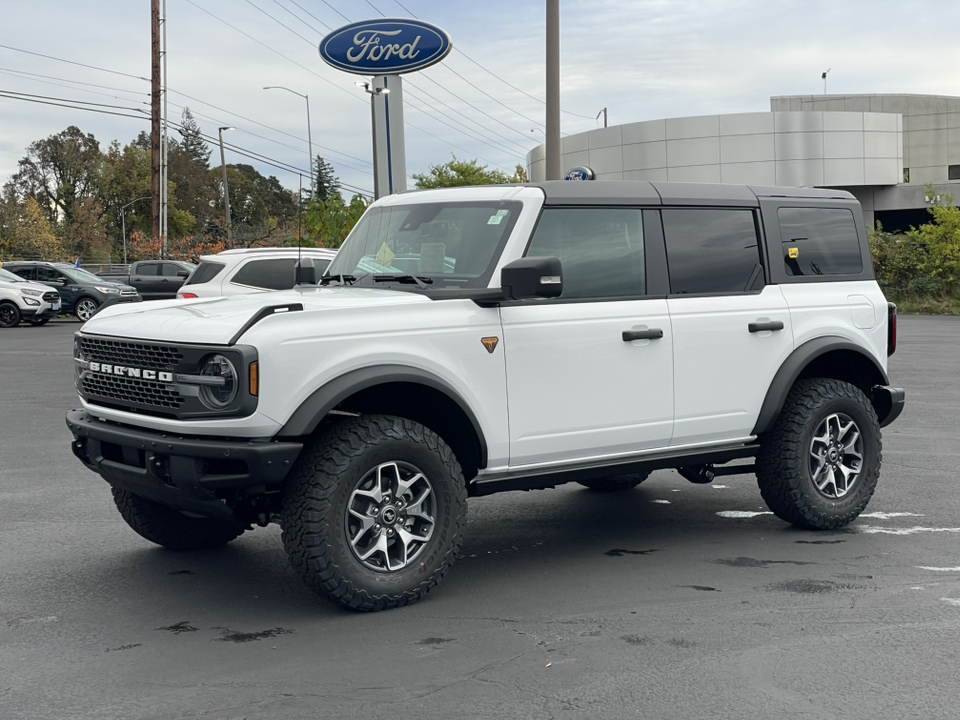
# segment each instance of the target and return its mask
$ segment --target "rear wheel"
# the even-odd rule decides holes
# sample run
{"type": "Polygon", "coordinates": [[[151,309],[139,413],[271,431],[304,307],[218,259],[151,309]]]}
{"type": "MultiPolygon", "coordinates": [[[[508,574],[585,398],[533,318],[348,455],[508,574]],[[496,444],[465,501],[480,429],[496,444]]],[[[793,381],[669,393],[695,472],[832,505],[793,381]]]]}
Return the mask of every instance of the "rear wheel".
{"type": "Polygon", "coordinates": [[[769,508],[781,519],[801,527],[828,529],[842,527],[853,520],[864,510],[876,488],[881,462],[881,434],[876,414],[869,400],[858,387],[842,381],[822,378],[802,380],[794,385],[773,428],[762,437],[756,465],[759,489],[769,508]]]}
{"type": "Polygon", "coordinates": [[[151,500],[122,489],[112,488],[114,501],[122,517],[133,530],[147,540],[170,549],[183,551],[209,549],[224,545],[242,534],[242,529],[217,519],[190,516],[151,500]]]}
{"type": "Polygon", "coordinates": [[[0,328],[9,328],[17,326],[21,320],[21,314],[17,305],[12,302],[7,301],[0,303],[0,328]]]}
{"type": "Polygon", "coordinates": [[[640,484],[649,477],[650,471],[647,472],[628,474],[588,480],[578,481],[578,483],[596,492],[617,492],[632,489],[640,484]]]}
{"type": "Polygon", "coordinates": [[[78,319],[85,322],[93,316],[99,306],[92,298],[81,298],[76,304],[74,311],[75,314],[78,319]]]}
{"type": "Polygon", "coordinates": [[[432,431],[406,418],[372,415],[343,421],[327,430],[304,449],[284,488],[281,517],[284,545],[293,567],[313,590],[345,606],[362,611],[376,611],[405,605],[419,600],[440,581],[452,565],[459,550],[466,513],[466,490],[461,468],[449,446],[432,431]]]}

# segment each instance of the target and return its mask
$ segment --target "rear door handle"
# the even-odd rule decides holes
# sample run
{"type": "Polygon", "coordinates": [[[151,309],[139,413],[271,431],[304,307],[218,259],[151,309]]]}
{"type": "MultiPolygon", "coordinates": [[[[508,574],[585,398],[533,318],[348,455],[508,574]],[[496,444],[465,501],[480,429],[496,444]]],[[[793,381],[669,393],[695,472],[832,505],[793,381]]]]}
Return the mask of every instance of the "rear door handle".
{"type": "Polygon", "coordinates": [[[651,328],[651,329],[623,331],[622,338],[624,342],[647,339],[648,340],[663,338],[663,333],[662,329],[656,328],[651,328]]]}
{"type": "Polygon", "coordinates": [[[749,333],[754,333],[766,331],[779,331],[784,329],[784,323],[781,321],[767,321],[759,322],[760,321],[749,323],[748,327],[749,333]]]}

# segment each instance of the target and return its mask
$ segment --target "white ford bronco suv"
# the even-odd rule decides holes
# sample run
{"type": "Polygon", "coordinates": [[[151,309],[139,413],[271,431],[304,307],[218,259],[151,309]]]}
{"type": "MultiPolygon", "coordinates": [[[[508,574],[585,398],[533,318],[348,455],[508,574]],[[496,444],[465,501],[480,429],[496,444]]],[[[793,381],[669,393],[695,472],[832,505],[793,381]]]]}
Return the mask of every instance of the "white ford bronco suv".
{"type": "Polygon", "coordinates": [[[648,182],[560,182],[413,192],[381,198],[363,216],[319,282],[307,260],[293,290],[227,298],[169,301],[107,308],[85,323],[75,337],[76,384],[83,407],[67,414],[75,455],[110,484],[119,513],[136,532],[153,542],[180,551],[227,544],[255,524],[280,523],[289,561],[311,588],[348,607],[370,611],[404,605],[422,598],[449,571],[461,544],[467,497],[578,482],[596,491],[624,491],[642,482],[654,468],[675,468],[690,481],[704,484],[719,475],[755,473],[762,497],[777,516],[800,527],[829,529],[848,524],[862,512],[875,490],[881,465],[881,430],[903,411],[904,391],[890,386],[885,365],[896,343],[896,316],[875,281],[860,205],[845,191],[648,182]]]}

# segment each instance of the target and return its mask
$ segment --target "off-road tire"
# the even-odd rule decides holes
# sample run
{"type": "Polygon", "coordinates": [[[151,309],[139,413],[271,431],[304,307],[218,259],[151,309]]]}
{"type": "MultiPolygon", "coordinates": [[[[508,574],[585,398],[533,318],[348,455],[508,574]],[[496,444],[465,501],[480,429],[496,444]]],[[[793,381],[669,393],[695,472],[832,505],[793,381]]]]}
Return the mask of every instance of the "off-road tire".
{"type": "Polygon", "coordinates": [[[636,473],[586,480],[578,481],[578,483],[596,492],[618,492],[628,490],[636,487],[649,477],[650,471],[645,472],[636,473]]]}
{"type": "Polygon", "coordinates": [[[77,318],[82,321],[85,322],[91,318],[96,312],[99,306],[96,301],[88,297],[84,297],[77,301],[74,309],[74,313],[77,318]]]}
{"type": "Polygon", "coordinates": [[[816,529],[835,529],[850,523],[864,510],[876,488],[882,459],[881,434],[878,419],[870,402],[862,391],[852,384],[834,379],[817,378],[798,381],[791,390],[772,429],[760,438],[761,447],[756,460],[758,485],[765,502],[775,515],[785,521],[801,527],[816,529]],[[851,419],[860,434],[862,448],[860,469],[847,493],[841,497],[828,497],[817,488],[810,465],[815,433],[830,416],[838,414],[851,419]]]}
{"type": "Polygon", "coordinates": [[[192,517],[151,500],[122,489],[112,488],[114,501],[121,515],[130,527],[142,537],[154,543],[172,550],[185,551],[209,549],[221,546],[233,540],[241,534],[244,530],[217,519],[192,517]]]}
{"type": "Polygon", "coordinates": [[[15,303],[7,301],[0,303],[0,328],[10,328],[15,327],[21,322],[21,314],[19,309],[15,303]]]}
{"type": "Polygon", "coordinates": [[[343,420],[318,434],[304,449],[285,483],[281,506],[282,540],[292,566],[312,590],[344,606],[358,611],[376,611],[403,606],[420,600],[444,577],[458,555],[466,517],[466,487],[459,463],[448,445],[434,432],[411,420],[387,415],[373,415],[343,420]],[[417,468],[428,482],[434,499],[433,532],[408,564],[396,570],[373,570],[360,559],[347,534],[356,516],[348,513],[372,471],[398,462],[417,468]]]}

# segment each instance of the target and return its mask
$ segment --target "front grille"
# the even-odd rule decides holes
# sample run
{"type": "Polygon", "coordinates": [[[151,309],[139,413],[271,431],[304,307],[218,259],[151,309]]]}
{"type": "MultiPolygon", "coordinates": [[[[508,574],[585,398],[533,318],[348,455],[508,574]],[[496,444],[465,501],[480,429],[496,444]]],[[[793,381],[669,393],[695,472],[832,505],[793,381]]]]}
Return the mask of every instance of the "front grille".
{"type": "Polygon", "coordinates": [[[119,341],[88,337],[79,338],[81,352],[85,360],[153,370],[173,371],[178,363],[183,359],[183,354],[175,347],[129,341],[119,341]]]}
{"type": "Polygon", "coordinates": [[[84,393],[126,404],[147,405],[157,408],[178,409],[183,403],[183,398],[176,389],[167,384],[126,377],[96,374],[90,371],[83,374],[82,387],[84,393]]]}
{"type": "Polygon", "coordinates": [[[42,299],[48,303],[54,303],[59,300],[59,296],[57,292],[50,291],[52,292],[46,292],[42,295],[42,299]]]}
{"type": "Polygon", "coordinates": [[[138,291],[135,289],[123,289],[125,290],[121,290],[120,294],[123,296],[134,296],[138,294],[138,291]]]}

